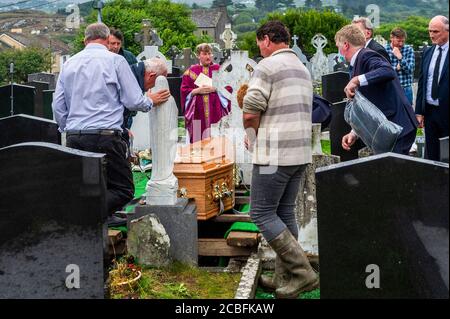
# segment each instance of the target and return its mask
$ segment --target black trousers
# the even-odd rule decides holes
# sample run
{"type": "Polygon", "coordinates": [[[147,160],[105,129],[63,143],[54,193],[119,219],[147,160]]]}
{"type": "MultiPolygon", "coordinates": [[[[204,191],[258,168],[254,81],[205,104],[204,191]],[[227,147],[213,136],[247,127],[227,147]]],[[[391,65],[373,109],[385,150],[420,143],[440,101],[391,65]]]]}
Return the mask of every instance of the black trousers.
{"type": "Polygon", "coordinates": [[[86,151],[106,154],[107,193],[106,194],[107,209],[109,216],[115,212],[122,209],[124,205],[128,203],[134,197],[134,186],[130,164],[126,158],[127,148],[127,144],[121,136],[89,135],[67,135],[67,146],[73,148],[86,151]]]}
{"type": "Polygon", "coordinates": [[[425,130],[425,142],[426,158],[431,160],[440,161],[440,143],[439,138],[449,136],[449,126],[448,111],[441,110],[442,106],[435,106],[426,104],[425,114],[424,118],[425,130]]]}
{"type": "Polygon", "coordinates": [[[414,130],[397,140],[397,141],[392,152],[405,155],[409,155],[409,152],[415,140],[417,132],[417,129],[414,129],[414,130]]]}

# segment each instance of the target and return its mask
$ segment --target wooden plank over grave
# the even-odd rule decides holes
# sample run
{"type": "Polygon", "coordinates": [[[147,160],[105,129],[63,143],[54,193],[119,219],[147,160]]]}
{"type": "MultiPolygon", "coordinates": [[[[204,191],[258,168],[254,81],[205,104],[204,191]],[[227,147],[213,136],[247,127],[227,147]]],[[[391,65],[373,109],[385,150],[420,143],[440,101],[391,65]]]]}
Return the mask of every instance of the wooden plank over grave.
{"type": "Polygon", "coordinates": [[[198,252],[199,256],[221,256],[225,257],[240,256],[250,256],[255,249],[247,247],[237,247],[229,246],[226,239],[208,238],[199,238],[198,243],[198,252]]]}
{"type": "Polygon", "coordinates": [[[258,242],[258,238],[259,234],[257,233],[250,232],[236,231],[231,231],[228,235],[226,239],[226,241],[229,246],[242,247],[252,247],[256,246],[258,242]]]}

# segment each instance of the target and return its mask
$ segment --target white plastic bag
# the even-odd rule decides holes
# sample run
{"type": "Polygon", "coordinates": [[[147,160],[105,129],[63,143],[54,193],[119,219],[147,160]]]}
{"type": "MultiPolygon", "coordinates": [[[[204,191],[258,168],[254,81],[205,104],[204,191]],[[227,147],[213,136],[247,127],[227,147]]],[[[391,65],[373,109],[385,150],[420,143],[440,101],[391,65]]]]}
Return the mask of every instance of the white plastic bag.
{"type": "Polygon", "coordinates": [[[354,131],[371,150],[376,154],[378,154],[392,151],[399,136],[403,129],[401,126],[388,120],[384,114],[372,103],[359,92],[357,90],[354,98],[347,103],[344,113],[345,121],[351,126],[354,131]]]}

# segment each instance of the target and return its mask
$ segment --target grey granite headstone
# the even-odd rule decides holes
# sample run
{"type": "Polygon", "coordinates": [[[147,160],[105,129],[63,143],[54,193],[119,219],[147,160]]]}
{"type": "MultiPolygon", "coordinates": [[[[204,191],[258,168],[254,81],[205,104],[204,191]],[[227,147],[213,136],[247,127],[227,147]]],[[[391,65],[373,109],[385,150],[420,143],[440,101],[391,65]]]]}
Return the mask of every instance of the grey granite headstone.
{"type": "Polygon", "coordinates": [[[150,205],[136,206],[135,209],[134,214],[128,216],[128,222],[149,214],[154,214],[158,217],[165,229],[170,239],[170,255],[172,259],[194,265],[197,265],[198,261],[198,238],[197,211],[194,202],[190,202],[186,199],[178,199],[177,204],[173,206],[156,206],[150,205]]]}
{"type": "Polygon", "coordinates": [[[43,117],[44,115],[44,100],[43,91],[49,89],[49,84],[46,82],[35,81],[31,81],[23,84],[36,88],[36,93],[34,99],[34,115],[39,117],[43,117]]]}
{"type": "Polygon", "coordinates": [[[104,298],[106,293],[105,284],[107,277],[106,264],[107,230],[104,222],[106,218],[104,154],[90,153],[71,149],[49,143],[23,143],[0,149],[0,257],[0,298],[77,298],[104,298]]]}
{"type": "Polygon", "coordinates": [[[344,112],[346,104],[346,100],[342,102],[332,104],[331,111],[332,115],[330,125],[330,134],[331,154],[335,155],[340,157],[341,162],[352,160],[358,158],[358,153],[359,149],[363,148],[364,144],[359,140],[352,146],[350,151],[344,150],[342,147],[342,137],[350,132],[351,128],[349,124],[345,121],[344,116],[344,112]]]}
{"type": "Polygon", "coordinates": [[[440,140],[440,161],[442,162],[449,163],[449,136],[442,138],[438,139],[440,140]]]}
{"type": "Polygon", "coordinates": [[[341,102],[346,96],[344,92],[344,89],[350,80],[348,72],[338,71],[340,72],[335,72],[327,74],[322,76],[322,96],[327,100],[333,103],[341,102]]]}
{"type": "Polygon", "coordinates": [[[175,66],[179,67],[182,74],[183,73],[190,67],[190,66],[198,63],[198,59],[196,58],[194,53],[192,52],[191,48],[184,48],[182,52],[176,56],[175,61],[175,66]]]}
{"type": "Polygon", "coordinates": [[[27,115],[22,114],[1,118],[0,119],[0,143],[0,148],[20,143],[29,142],[44,142],[57,144],[61,144],[61,135],[58,129],[56,122],[45,119],[27,115]]]}
{"type": "Polygon", "coordinates": [[[49,88],[50,90],[54,90],[56,86],[56,80],[57,78],[55,74],[43,72],[39,72],[39,73],[28,74],[27,82],[28,81],[29,82],[34,81],[45,82],[49,84],[49,88]]]}
{"type": "Polygon", "coordinates": [[[449,164],[430,161],[392,153],[386,153],[366,158],[317,169],[316,174],[320,263],[321,298],[449,298],[449,164]]]}
{"type": "Polygon", "coordinates": [[[137,258],[139,264],[147,266],[160,267],[168,266],[171,260],[169,256],[170,244],[170,240],[164,228],[160,222],[157,216],[153,214],[149,214],[134,220],[130,221],[127,237],[127,247],[128,253],[137,258]]]}
{"type": "Polygon", "coordinates": [[[11,85],[0,86],[0,118],[12,115],[23,114],[34,115],[34,101],[36,90],[34,87],[16,84],[13,84],[13,114],[11,114],[11,85]]]}

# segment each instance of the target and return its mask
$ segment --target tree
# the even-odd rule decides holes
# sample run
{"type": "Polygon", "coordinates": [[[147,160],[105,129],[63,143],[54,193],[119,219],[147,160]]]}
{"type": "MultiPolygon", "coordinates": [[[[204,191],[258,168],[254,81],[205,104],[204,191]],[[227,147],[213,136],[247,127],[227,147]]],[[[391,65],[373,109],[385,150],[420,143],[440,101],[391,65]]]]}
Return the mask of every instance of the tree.
{"type": "Polygon", "coordinates": [[[397,23],[392,23],[382,24],[379,29],[376,29],[374,33],[375,35],[379,34],[389,41],[390,35],[391,30],[396,27],[399,27],[406,31],[407,35],[406,43],[412,45],[416,51],[417,50],[422,46],[424,41],[430,43],[428,32],[428,27],[429,19],[423,17],[415,16],[411,16],[407,18],[407,19],[397,23]]]}
{"type": "Polygon", "coordinates": [[[279,0],[277,6],[281,9],[285,9],[295,8],[296,6],[294,0],[279,0]]]}
{"type": "Polygon", "coordinates": [[[14,82],[22,83],[27,81],[28,74],[46,71],[49,71],[51,66],[51,50],[31,47],[20,50],[16,49],[11,49],[0,52],[0,84],[4,84],[9,82],[9,66],[12,61],[14,64],[14,82]]]}
{"type": "Polygon", "coordinates": [[[256,7],[264,12],[271,12],[276,10],[277,8],[277,2],[279,1],[267,0],[256,0],[255,3],[255,5],[256,7]]]}
{"type": "Polygon", "coordinates": [[[222,7],[232,6],[233,5],[233,1],[231,0],[214,0],[211,6],[211,8],[222,7]]]}
{"type": "Polygon", "coordinates": [[[199,9],[204,8],[202,7],[196,3],[194,2],[191,6],[192,9],[199,9]]]}
{"type": "MultiPolygon", "coordinates": [[[[190,8],[186,4],[173,3],[168,0],[113,0],[106,3],[102,11],[103,21],[108,26],[120,29],[124,35],[124,47],[132,52],[136,55],[142,51],[142,45],[135,40],[135,34],[141,32],[143,19],[150,19],[153,29],[157,30],[159,36],[164,43],[160,50],[165,55],[173,45],[181,49],[189,47],[194,48],[198,43],[207,42],[211,39],[204,37],[196,37],[192,32],[197,28],[190,16],[191,12],[190,8]]],[[[84,46],[83,42],[85,26],[80,29],[74,44],[75,52],[82,50],[84,46]]],[[[87,23],[92,23],[97,21],[97,13],[93,12],[87,19],[87,23]]]]}
{"type": "Polygon", "coordinates": [[[322,1],[320,0],[306,0],[304,4],[304,7],[309,9],[313,9],[320,10],[322,7],[322,1]]]}
{"type": "MultiPolygon", "coordinates": [[[[285,13],[275,12],[270,13],[267,17],[260,22],[261,25],[270,20],[281,20],[288,28],[292,36],[296,34],[299,38],[298,45],[306,56],[311,56],[315,53],[315,49],[310,42],[316,33],[321,33],[328,39],[328,43],[324,50],[325,54],[336,53],[337,49],[334,43],[334,36],[336,32],[350,21],[340,14],[332,11],[326,11],[320,12],[315,10],[293,9],[289,9],[285,13]]],[[[257,56],[259,52],[255,42],[256,36],[255,32],[247,33],[240,37],[238,44],[240,49],[249,51],[251,56],[257,56]]]]}

